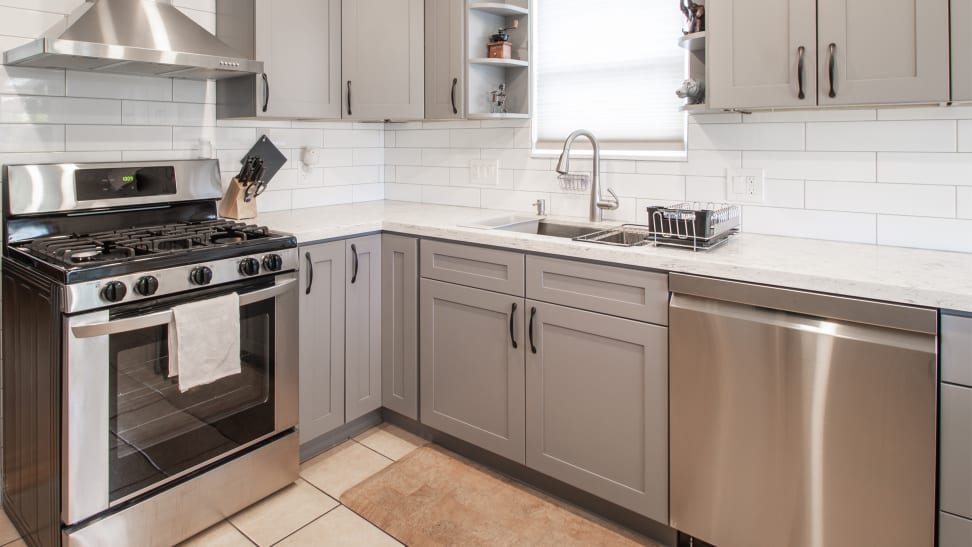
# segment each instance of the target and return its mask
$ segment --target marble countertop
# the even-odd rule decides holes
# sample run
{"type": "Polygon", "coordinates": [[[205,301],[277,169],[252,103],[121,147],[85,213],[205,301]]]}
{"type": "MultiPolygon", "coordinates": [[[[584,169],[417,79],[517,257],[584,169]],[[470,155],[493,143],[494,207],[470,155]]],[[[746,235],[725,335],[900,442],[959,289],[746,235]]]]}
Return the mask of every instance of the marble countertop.
{"type": "MultiPolygon", "coordinates": [[[[511,214],[503,211],[385,201],[316,208],[262,214],[256,221],[273,229],[293,234],[303,243],[340,238],[382,230],[392,232],[507,248],[520,251],[567,257],[663,271],[686,273],[913,305],[972,312],[972,254],[943,252],[750,234],[739,235],[724,246],[711,251],[698,253],[683,249],[664,247],[619,248],[539,235],[461,227],[483,219],[511,214]]],[[[584,219],[560,219],[578,224],[584,219]]]]}

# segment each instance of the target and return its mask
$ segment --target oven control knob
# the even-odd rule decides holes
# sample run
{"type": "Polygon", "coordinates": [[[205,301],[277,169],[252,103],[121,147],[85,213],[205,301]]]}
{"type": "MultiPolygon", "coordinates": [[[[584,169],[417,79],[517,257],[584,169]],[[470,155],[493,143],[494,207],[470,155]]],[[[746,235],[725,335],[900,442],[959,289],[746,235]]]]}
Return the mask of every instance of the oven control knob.
{"type": "Polygon", "coordinates": [[[139,295],[146,296],[152,296],[159,290],[159,282],[157,278],[153,276],[146,276],[138,279],[135,284],[134,289],[139,295]]]}
{"type": "Polygon", "coordinates": [[[102,290],[101,293],[102,298],[108,302],[114,303],[122,301],[125,297],[127,293],[127,288],[124,283],[117,281],[113,281],[106,284],[102,290]]]}
{"type": "Polygon", "coordinates": [[[260,263],[257,259],[253,258],[245,258],[240,262],[239,267],[239,271],[242,275],[249,276],[254,276],[260,273],[260,263]]]}
{"type": "Polygon", "coordinates": [[[280,271],[283,267],[283,260],[281,256],[277,254],[271,254],[264,257],[263,262],[264,267],[268,270],[274,272],[280,271]]]}
{"type": "Polygon", "coordinates": [[[209,267],[201,266],[203,267],[198,267],[192,270],[190,274],[190,281],[196,285],[207,285],[212,282],[213,272],[209,267]]]}

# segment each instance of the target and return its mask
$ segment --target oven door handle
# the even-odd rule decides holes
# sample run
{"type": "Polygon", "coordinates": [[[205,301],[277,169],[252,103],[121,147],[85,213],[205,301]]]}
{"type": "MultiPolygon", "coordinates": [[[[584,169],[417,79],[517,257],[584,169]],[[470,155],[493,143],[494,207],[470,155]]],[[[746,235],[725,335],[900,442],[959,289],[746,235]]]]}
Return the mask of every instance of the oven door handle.
{"type": "MultiPolygon", "coordinates": [[[[104,322],[87,325],[78,325],[71,328],[72,332],[75,338],[83,339],[135,331],[169,324],[173,318],[173,313],[170,309],[160,312],[113,321],[104,322]]],[[[253,304],[279,296],[287,292],[296,283],[296,279],[291,278],[280,282],[273,287],[248,293],[241,294],[239,298],[241,307],[253,304]]]]}

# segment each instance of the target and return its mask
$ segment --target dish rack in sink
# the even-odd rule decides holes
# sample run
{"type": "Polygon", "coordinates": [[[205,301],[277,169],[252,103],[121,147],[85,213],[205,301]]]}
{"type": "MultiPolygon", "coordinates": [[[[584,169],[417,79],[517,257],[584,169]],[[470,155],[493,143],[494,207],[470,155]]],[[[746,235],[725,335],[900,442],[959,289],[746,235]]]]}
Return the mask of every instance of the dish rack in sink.
{"type": "Polygon", "coordinates": [[[710,250],[725,244],[732,235],[739,232],[741,225],[741,211],[738,206],[726,204],[679,203],[666,207],[652,206],[647,209],[649,224],[645,225],[628,224],[576,238],[576,240],[608,245],[628,247],[650,245],[661,245],[687,248],[697,251],[710,250]]]}

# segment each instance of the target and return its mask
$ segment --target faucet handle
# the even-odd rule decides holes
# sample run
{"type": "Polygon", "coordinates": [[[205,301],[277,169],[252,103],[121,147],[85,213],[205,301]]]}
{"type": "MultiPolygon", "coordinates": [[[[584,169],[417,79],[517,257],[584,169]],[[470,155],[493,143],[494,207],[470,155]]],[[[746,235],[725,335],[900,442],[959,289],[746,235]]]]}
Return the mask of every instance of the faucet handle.
{"type": "Polygon", "coordinates": [[[615,192],[610,188],[606,188],[607,192],[612,196],[610,200],[599,199],[597,203],[597,207],[601,209],[611,210],[615,210],[619,208],[619,199],[615,192]]]}

